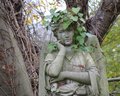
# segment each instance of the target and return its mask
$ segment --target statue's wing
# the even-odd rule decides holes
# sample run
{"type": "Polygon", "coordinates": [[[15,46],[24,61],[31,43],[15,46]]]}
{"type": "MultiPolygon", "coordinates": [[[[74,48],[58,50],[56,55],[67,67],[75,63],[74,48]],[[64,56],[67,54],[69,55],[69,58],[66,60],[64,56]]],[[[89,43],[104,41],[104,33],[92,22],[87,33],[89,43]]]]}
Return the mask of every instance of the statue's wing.
{"type": "Polygon", "coordinates": [[[93,52],[90,52],[91,56],[95,62],[96,65],[99,71],[100,77],[99,84],[99,88],[100,96],[109,96],[108,85],[108,83],[106,75],[106,67],[105,69],[106,65],[106,61],[104,56],[102,52],[102,50],[99,43],[98,38],[94,35],[87,33],[87,38],[86,43],[88,46],[92,46],[93,48],[93,52]]]}

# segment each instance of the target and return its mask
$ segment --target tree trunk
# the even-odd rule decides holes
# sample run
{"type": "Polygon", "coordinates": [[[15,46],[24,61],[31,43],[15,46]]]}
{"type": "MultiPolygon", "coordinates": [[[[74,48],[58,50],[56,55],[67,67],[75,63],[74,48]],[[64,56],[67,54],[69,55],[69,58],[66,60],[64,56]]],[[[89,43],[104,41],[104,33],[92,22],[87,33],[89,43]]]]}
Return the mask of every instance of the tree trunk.
{"type": "Polygon", "coordinates": [[[120,13],[120,0],[102,0],[101,5],[97,11],[94,17],[91,18],[87,20],[86,24],[87,26],[88,31],[92,33],[93,34],[97,35],[98,39],[99,39],[100,43],[101,44],[103,40],[105,35],[107,35],[108,31],[113,23],[114,23],[115,20],[120,13]]]}
{"type": "MultiPolygon", "coordinates": [[[[14,33],[12,29],[9,25],[7,18],[4,18],[7,16],[4,16],[4,12],[0,9],[0,54],[1,52],[0,57],[1,57],[0,60],[0,72],[1,70],[0,79],[0,94],[2,94],[2,96],[33,96],[32,88],[30,82],[26,69],[22,55],[15,38],[14,37],[13,33],[14,33]]],[[[1,4],[0,2],[0,6],[2,6],[1,4]]]]}

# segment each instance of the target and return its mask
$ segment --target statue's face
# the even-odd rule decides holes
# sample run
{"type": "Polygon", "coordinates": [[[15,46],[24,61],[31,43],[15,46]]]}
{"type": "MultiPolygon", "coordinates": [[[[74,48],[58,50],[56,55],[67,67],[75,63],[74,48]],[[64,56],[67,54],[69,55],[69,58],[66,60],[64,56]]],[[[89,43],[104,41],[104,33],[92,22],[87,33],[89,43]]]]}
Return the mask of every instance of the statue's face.
{"type": "Polygon", "coordinates": [[[73,42],[73,38],[74,32],[72,31],[61,31],[57,32],[57,37],[59,41],[60,39],[60,43],[66,46],[70,46],[73,42]]]}

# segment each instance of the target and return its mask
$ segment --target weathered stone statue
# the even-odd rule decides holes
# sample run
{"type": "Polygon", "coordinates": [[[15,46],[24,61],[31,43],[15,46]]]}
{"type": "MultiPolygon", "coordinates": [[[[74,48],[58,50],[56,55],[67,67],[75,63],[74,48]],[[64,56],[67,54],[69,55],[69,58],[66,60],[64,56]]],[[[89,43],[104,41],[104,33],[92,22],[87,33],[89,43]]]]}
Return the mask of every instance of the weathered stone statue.
{"type": "Polygon", "coordinates": [[[56,43],[59,50],[60,51],[50,53],[46,56],[45,60],[46,86],[45,85],[47,92],[46,96],[100,96],[99,93],[99,89],[98,84],[100,76],[99,71],[97,68],[95,63],[91,56],[88,52],[78,51],[79,52],[74,52],[71,48],[73,41],[73,36],[74,34],[71,29],[71,31],[58,31],[57,34],[57,39],[61,41],[56,43]]]}
{"type": "MultiPolygon", "coordinates": [[[[40,66],[39,91],[39,96],[109,96],[107,79],[106,76],[105,64],[105,60],[100,47],[98,40],[96,36],[90,34],[86,34],[85,41],[85,45],[90,46],[92,46],[94,50],[90,52],[86,51],[74,51],[72,48],[73,43],[74,45],[74,41],[76,34],[76,29],[80,31],[77,33],[81,32],[82,21],[80,22],[79,23],[72,18],[71,20],[73,20],[72,23],[68,22],[70,25],[66,26],[69,28],[63,29],[65,28],[63,22],[69,21],[72,16],[72,14],[70,18],[69,15],[73,13],[64,13],[60,14],[59,12],[60,17],[58,19],[58,16],[53,19],[53,32],[55,36],[58,40],[60,42],[53,42],[56,43],[58,50],[54,51],[51,52],[47,54],[44,61],[44,65],[41,64],[40,66]],[[79,25],[80,29],[77,29],[79,25]],[[66,17],[66,18],[63,17],[67,16],[66,17]],[[57,22],[56,20],[57,17],[57,22]]],[[[80,18],[82,17],[77,16],[80,18]]]]}

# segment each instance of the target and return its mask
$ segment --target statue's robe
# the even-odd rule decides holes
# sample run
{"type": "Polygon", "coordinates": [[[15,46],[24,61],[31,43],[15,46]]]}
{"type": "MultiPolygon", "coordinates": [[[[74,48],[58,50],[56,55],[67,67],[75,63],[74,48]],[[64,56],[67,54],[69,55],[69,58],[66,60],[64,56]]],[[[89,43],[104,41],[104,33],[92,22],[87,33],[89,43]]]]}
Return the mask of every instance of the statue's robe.
{"type": "MultiPolygon", "coordinates": [[[[48,91],[49,91],[51,92],[47,94],[51,94],[51,96],[74,96],[74,95],[78,96],[82,95],[81,96],[85,95],[83,96],[99,96],[98,87],[98,81],[97,81],[99,78],[99,74],[95,64],[92,58],[89,53],[83,52],[78,52],[74,53],[74,52],[68,55],[66,53],[66,55],[63,62],[63,70],[62,68],[61,73],[62,71],[77,72],[88,72],[88,73],[90,77],[90,79],[91,85],[87,85],[87,84],[80,83],[70,80],[65,80],[55,83],[54,83],[49,86],[49,83],[50,79],[53,79],[51,76],[49,80],[49,76],[46,74],[47,81],[48,83],[46,85],[48,91]]],[[[51,62],[53,62],[57,55],[57,53],[56,52],[51,54],[51,53],[47,55],[45,60],[47,64],[51,64],[51,62]]]]}
{"type": "MultiPolygon", "coordinates": [[[[91,56],[95,62],[97,68],[98,68],[100,76],[98,80],[97,79],[98,85],[97,89],[96,86],[93,87],[94,89],[99,91],[99,95],[95,95],[98,96],[109,96],[108,88],[108,84],[106,76],[105,63],[105,59],[99,44],[97,37],[94,35],[92,35],[88,33],[87,35],[86,42],[87,45],[90,46],[94,47],[94,48],[93,52],[90,52],[91,56]]],[[[47,64],[46,65],[44,61],[44,67],[40,69],[42,69],[42,71],[40,77],[41,78],[42,78],[40,82],[41,82],[40,86],[42,86],[39,88],[43,88],[41,92],[41,89],[39,89],[39,91],[40,95],[38,96],[51,96],[47,94],[47,90],[48,90],[50,86],[47,86],[46,88],[46,83],[48,83],[44,81],[48,81],[44,79],[46,79],[45,73],[45,69],[47,64]],[[44,73],[43,71],[44,69],[44,73]],[[42,82],[43,80],[43,84],[42,82]]]]}

